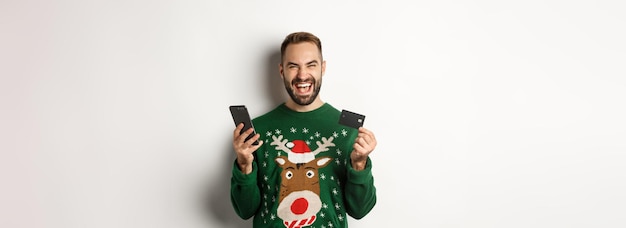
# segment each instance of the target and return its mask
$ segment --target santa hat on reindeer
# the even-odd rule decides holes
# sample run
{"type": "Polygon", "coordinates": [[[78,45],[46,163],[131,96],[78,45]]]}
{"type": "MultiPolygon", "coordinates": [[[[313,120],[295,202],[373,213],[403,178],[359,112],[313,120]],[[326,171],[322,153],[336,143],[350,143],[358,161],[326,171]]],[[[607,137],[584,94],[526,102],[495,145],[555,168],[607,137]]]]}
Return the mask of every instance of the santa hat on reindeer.
{"type": "Polygon", "coordinates": [[[285,146],[291,150],[288,153],[288,157],[289,161],[290,161],[297,164],[298,163],[306,163],[315,159],[315,155],[310,149],[305,141],[301,140],[293,140],[292,142],[288,142],[285,146]]]}

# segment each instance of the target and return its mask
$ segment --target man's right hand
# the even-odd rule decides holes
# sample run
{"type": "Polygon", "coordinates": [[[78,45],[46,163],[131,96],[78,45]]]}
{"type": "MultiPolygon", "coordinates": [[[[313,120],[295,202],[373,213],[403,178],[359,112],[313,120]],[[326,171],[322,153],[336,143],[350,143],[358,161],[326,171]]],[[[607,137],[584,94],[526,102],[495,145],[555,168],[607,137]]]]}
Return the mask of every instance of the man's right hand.
{"type": "Polygon", "coordinates": [[[252,143],[256,141],[260,138],[260,134],[257,134],[251,138],[247,141],[244,140],[255,130],[251,128],[240,134],[240,133],[244,126],[244,123],[239,123],[234,131],[233,138],[233,147],[235,151],[237,158],[237,163],[242,173],[246,174],[250,174],[252,171],[252,163],[254,159],[253,152],[257,150],[263,143],[263,141],[259,141],[258,145],[252,145],[252,143]]]}

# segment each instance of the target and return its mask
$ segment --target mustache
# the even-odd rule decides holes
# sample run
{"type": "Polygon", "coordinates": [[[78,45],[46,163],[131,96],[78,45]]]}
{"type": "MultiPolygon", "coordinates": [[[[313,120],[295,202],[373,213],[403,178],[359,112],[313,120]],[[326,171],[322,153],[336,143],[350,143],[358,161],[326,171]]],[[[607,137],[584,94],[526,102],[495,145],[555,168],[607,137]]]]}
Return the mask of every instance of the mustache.
{"type": "Polygon", "coordinates": [[[306,79],[293,79],[291,83],[293,85],[295,85],[301,83],[314,83],[316,82],[314,78],[308,78],[306,79]]]}

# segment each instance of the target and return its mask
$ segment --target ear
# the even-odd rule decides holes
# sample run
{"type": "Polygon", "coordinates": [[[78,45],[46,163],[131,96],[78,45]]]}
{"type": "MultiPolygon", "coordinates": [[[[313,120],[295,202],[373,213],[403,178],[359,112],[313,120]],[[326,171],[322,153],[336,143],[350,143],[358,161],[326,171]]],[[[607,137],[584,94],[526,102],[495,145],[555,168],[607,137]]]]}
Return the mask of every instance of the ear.
{"type": "Polygon", "coordinates": [[[281,79],[285,80],[284,79],[284,69],[282,63],[279,63],[278,66],[279,72],[281,79]]]}
{"type": "Polygon", "coordinates": [[[330,163],[328,162],[332,160],[331,157],[322,157],[320,158],[319,158],[315,160],[316,164],[318,167],[319,168],[320,168],[324,167],[330,163]]]}
{"type": "Polygon", "coordinates": [[[322,62],[321,69],[322,67],[321,72],[321,76],[324,76],[325,72],[326,65],[326,61],[324,59],[322,62]]]}
{"type": "Polygon", "coordinates": [[[283,156],[278,156],[280,157],[275,158],[275,162],[281,167],[285,165],[287,162],[287,158],[283,156]]]}

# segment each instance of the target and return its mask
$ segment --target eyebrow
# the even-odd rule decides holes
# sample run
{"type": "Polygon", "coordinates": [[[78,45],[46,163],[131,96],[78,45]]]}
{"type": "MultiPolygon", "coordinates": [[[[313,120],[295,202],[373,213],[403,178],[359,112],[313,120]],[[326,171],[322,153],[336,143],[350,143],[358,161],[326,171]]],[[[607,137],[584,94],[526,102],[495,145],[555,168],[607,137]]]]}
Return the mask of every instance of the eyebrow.
{"type": "MultiPolygon", "coordinates": [[[[313,60],[311,61],[306,63],[305,65],[316,64],[318,64],[318,61],[317,60],[313,60]]],[[[287,65],[294,65],[298,66],[299,65],[293,62],[288,62],[287,65]]]]}

